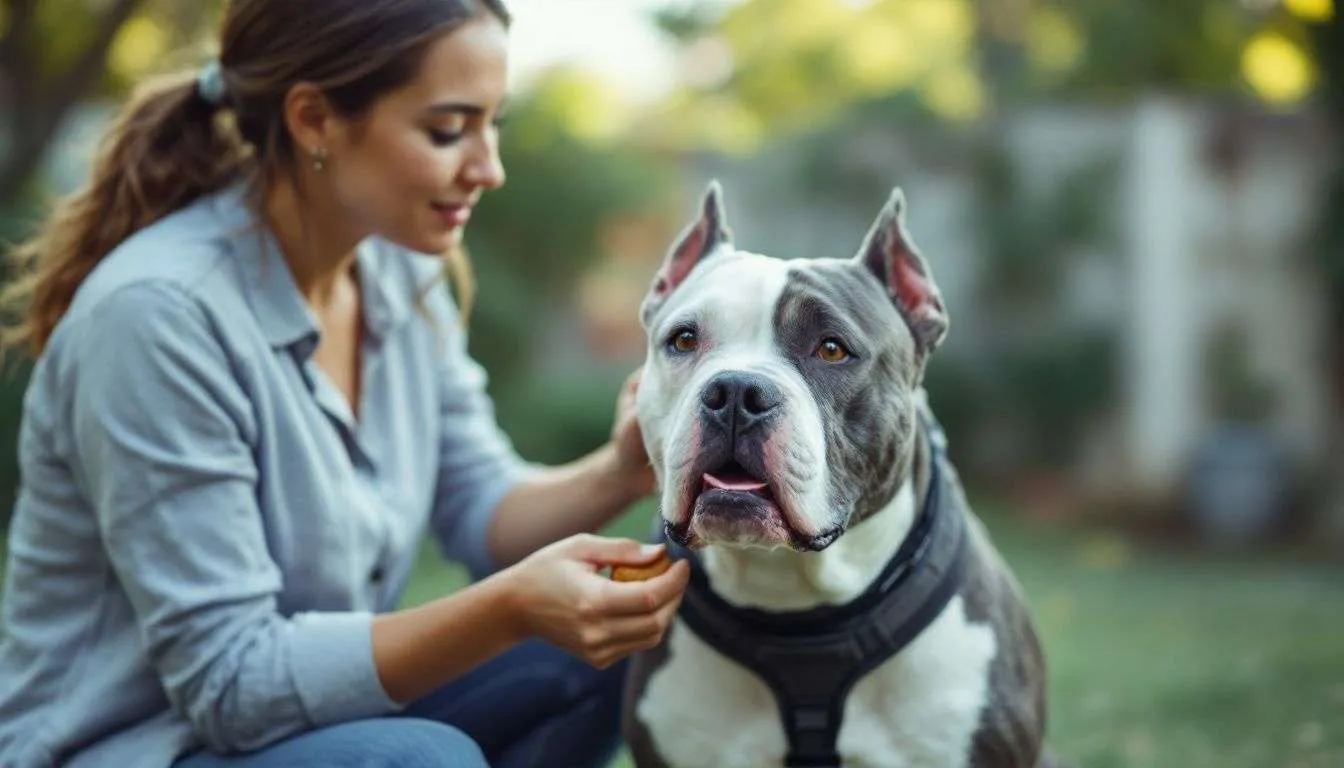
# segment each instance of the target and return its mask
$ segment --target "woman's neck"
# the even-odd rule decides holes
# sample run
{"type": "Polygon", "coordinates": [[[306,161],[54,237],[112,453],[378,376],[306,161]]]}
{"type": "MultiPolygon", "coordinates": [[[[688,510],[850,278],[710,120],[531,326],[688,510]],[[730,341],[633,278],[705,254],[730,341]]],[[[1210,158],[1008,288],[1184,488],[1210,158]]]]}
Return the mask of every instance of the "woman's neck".
{"type": "Polygon", "coordinates": [[[356,247],[364,235],[353,230],[339,213],[336,204],[327,196],[307,190],[301,196],[290,181],[282,180],[269,190],[264,201],[265,216],[280,247],[298,288],[309,305],[319,310],[330,303],[340,281],[352,274],[356,247]]]}

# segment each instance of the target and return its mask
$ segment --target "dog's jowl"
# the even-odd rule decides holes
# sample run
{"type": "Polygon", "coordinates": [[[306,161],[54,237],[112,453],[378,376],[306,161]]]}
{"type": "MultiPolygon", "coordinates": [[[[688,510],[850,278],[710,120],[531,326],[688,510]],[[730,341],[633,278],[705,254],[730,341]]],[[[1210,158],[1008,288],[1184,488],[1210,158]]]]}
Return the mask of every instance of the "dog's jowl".
{"type": "Polygon", "coordinates": [[[713,768],[803,765],[954,768],[960,766],[1033,768],[1041,763],[1046,669],[1021,589],[967,504],[922,387],[925,365],[949,332],[949,319],[931,270],[906,229],[904,195],[894,190],[852,257],[780,259],[736,248],[717,184],[710,184],[698,214],[670,250],[641,308],[650,346],[638,395],[639,419],[660,484],[662,529],[675,555],[691,560],[695,577],[663,646],[634,658],[628,682],[624,728],[638,765],[713,768]]]}

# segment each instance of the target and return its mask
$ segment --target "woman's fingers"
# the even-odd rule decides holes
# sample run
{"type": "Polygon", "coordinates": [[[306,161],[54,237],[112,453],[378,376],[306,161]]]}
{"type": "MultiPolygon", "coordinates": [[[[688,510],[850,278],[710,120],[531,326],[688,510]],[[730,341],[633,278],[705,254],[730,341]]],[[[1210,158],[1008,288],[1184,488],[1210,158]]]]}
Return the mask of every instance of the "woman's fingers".
{"type": "Polygon", "coordinates": [[[650,564],[665,555],[665,546],[660,544],[644,544],[631,538],[616,538],[587,534],[580,534],[572,537],[564,542],[564,555],[598,567],[619,565],[642,566],[650,564]]]}
{"type": "Polygon", "coordinates": [[[595,642],[585,650],[584,657],[593,665],[603,668],[631,654],[653,648],[663,640],[669,625],[667,621],[656,616],[624,617],[609,626],[601,637],[604,642],[595,642]]]}
{"type": "Polygon", "coordinates": [[[616,581],[599,576],[594,570],[608,565],[645,566],[655,564],[667,554],[661,545],[649,546],[628,538],[615,538],[581,534],[558,543],[537,561],[539,569],[536,590],[560,598],[539,633],[573,652],[594,666],[604,667],[632,653],[655,646],[661,641],[674,617],[690,575],[689,563],[675,561],[663,572],[642,581],[616,581]]]}
{"type": "Polygon", "coordinates": [[[593,666],[604,669],[633,654],[651,649],[658,644],[658,639],[648,641],[639,641],[617,646],[613,646],[597,654],[588,660],[593,666]]]}
{"type": "Polygon", "coordinates": [[[657,613],[680,599],[689,580],[690,571],[688,563],[678,560],[665,572],[647,580],[627,582],[604,581],[598,600],[609,616],[622,616],[657,613]]]}
{"type": "Polygon", "coordinates": [[[608,593],[608,601],[596,603],[607,609],[595,611],[580,634],[584,659],[600,667],[632,653],[654,647],[662,640],[675,617],[686,581],[687,573],[674,573],[688,570],[687,563],[677,563],[669,572],[647,582],[613,585],[617,587],[631,587],[635,589],[620,589],[608,593]],[[618,614],[610,612],[614,608],[626,609],[618,614]],[[656,607],[650,609],[645,607],[651,603],[656,607]]]}
{"type": "Polygon", "coordinates": [[[624,647],[630,645],[648,642],[657,642],[665,630],[665,626],[657,614],[641,616],[631,616],[621,617],[608,621],[602,629],[600,641],[594,650],[601,650],[624,647]]]}

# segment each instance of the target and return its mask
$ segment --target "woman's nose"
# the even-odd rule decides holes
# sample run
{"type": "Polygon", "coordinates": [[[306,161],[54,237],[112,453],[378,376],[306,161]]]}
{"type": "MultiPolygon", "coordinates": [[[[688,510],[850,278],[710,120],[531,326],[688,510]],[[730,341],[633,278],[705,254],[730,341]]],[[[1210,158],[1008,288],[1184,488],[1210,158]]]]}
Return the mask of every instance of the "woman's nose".
{"type": "Polygon", "coordinates": [[[469,158],[466,166],[463,170],[464,176],[474,186],[490,189],[494,189],[503,185],[506,177],[498,151],[497,137],[489,137],[479,143],[479,149],[469,158]]]}

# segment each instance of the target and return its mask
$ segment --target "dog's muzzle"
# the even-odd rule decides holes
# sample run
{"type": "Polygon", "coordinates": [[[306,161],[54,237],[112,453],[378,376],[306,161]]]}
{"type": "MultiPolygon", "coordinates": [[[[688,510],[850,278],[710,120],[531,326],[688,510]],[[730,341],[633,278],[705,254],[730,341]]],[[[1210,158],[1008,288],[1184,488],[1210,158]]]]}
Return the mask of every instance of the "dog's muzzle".
{"type": "Polygon", "coordinates": [[[773,456],[769,452],[782,450],[770,440],[785,417],[784,390],[767,376],[748,371],[721,371],[707,381],[699,393],[697,406],[700,440],[683,482],[684,498],[680,501],[685,512],[667,525],[668,538],[690,548],[711,543],[787,546],[797,549],[816,549],[816,536],[801,531],[790,514],[788,489],[781,485],[782,454],[773,456]]]}

